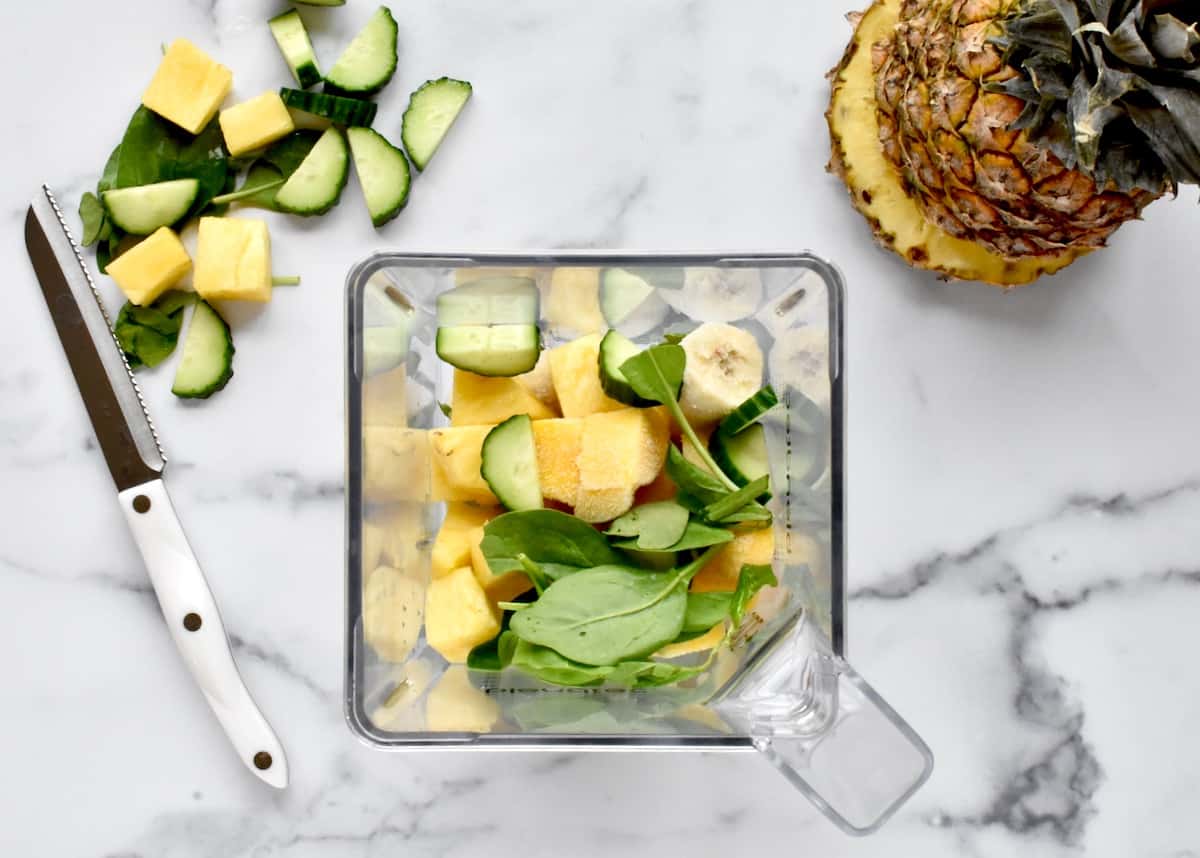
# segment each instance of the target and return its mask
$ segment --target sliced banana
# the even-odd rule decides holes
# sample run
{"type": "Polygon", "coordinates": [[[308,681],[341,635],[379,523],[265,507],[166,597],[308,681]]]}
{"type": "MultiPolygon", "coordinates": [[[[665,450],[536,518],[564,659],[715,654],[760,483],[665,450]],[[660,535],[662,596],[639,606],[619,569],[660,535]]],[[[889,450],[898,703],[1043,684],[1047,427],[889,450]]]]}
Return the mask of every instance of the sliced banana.
{"type": "Polygon", "coordinates": [[[687,356],[680,404],[689,421],[699,424],[716,423],[762,387],[764,359],[761,349],[753,334],[728,324],[707,322],[683,338],[681,344],[687,356]]]}
{"type": "Polygon", "coordinates": [[[828,415],[831,396],[831,387],[829,369],[829,339],[827,327],[817,325],[806,325],[786,331],[786,335],[777,337],[771,349],[769,359],[769,370],[773,385],[778,389],[794,388],[810,399],[828,415]]]}
{"type": "Polygon", "coordinates": [[[553,270],[543,304],[544,318],[552,334],[564,336],[581,336],[606,330],[607,326],[600,305],[600,270],[595,268],[560,267],[553,270]]]}
{"type": "Polygon", "coordinates": [[[515,380],[524,387],[536,398],[557,412],[561,409],[553,382],[550,366],[549,351],[544,349],[540,354],[537,362],[532,370],[524,374],[516,376],[515,380]]]}
{"type": "Polygon", "coordinates": [[[403,662],[411,654],[417,643],[422,626],[425,595],[425,587],[421,582],[399,570],[386,566],[380,566],[367,577],[363,592],[363,620],[364,636],[367,642],[384,661],[403,662]]]}
{"type": "Polygon", "coordinates": [[[727,268],[691,267],[686,269],[683,288],[676,290],[661,290],[660,294],[675,310],[691,318],[723,322],[738,320],[753,315],[762,301],[764,290],[759,270],[751,268],[727,268]]]}

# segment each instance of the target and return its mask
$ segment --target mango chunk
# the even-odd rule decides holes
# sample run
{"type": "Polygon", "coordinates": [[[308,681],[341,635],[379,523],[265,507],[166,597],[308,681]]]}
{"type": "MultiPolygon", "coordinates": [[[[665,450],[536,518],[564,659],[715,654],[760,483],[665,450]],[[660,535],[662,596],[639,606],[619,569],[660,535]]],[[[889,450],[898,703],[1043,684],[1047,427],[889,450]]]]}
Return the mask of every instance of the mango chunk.
{"type": "Polygon", "coordinates": [[[577,418],[562,418],[536,421],[532,425],[541,487],[544,498],[571,505],[575,503],[580,483],[578,458],[580,454],[584,420],[577,418]]]}
{"type": "Polygon", "coordinates": [[[272,90],[221,111],[219,115],[219,122],[226,145],[231,155],[236,157],[266,146],[292,132],[295,128],[292,117],[277,91],[272,90]]]}
{"type": "Polygon", "coordinates": [[[575,515],[589,522],[609,521],[627,511],[632,506],[635,490],[654,481],[662,469],[669,437],[668,421],[660,409],[638,409],[626,408],[619,411],[599,413],[585,418],[578,461],[580,483],[574,506],[575,515]]]}
{"type": "Polygon", "coordinates": [[[425,632],[429,645],[452,663],[463,663],[474,647],[495,637],[500,631],[501,613],[487,597],[470,566],[464,566],[443,577],[433,579],[428,588],[425,609],[425,632]]]}
{"type": "Polygon", "coordinates": [[[517,414],[528,414],[533,421],[554,417],[554,412],[538,399],[524,386],[515,379],[506,377],[487,377],[457,369],[454,373],[454,380],[451,407],[451,423],[455,426],[464,426],[488,424],[495,425],[517,414]]]}
{"type": "Polygon", "coordinates": [[[206,300],[241,300],[265,302],[270,301],[272,289],[270,239],[266,221],[243,218],[201,217],[199,224],[194,288],[206,300]]]}
{"type": "Polygon", "coordinates": [[[432,575],[436,578],[446,576],[456,569],[471,564],[472,541],[475,537],[474,531],[481,529],[483,525],[501,512],[498,508],[479,506],[458,502],[450,502],[447,506],[447,513],[434,541],[432,551],[432,575]]]}
{"type": "Polygon", "coordinates": [[[578,339],[549,351],[550,369],[556,394],[564,417],[584,417],[591,414],[626,409],[625,405],[605,395],[600,383],[598,357],[602,334],[596,333],[578,339]]]}
{"type": "Polygon", "coordinates": [[[368,576],[363,587],[362,602],[364,638],[381,659],[392,662],[402,662],[411,654],[417,643],[422,625],[422,618],[425,600],[425,584],[400,570],[381,565],[368,576]]]}
{"type": "Polygon", "coordinates": [[[428,431],[416,429],[366,426],[363,431],[363,495],[372,502],[407,501],[423,502],[429,497],[431,473],[428,431]]]}
{"type": "Polygon", "coordinates": [[[722,642],[725,632],[725,623],[723,622],[715,625],[705,633],[695,638],[682,642],[669,644],[654,653],[656,657],[669,659],[691,654],[710,650],[722,642]]]}
{"type": "Polygon", "coordinates": [[[230,69],[216,62],[186,38],[173,41],[166,51],[149,85],[142,96],[142,104],[150,110],[193,134],[199,133],[212,119],[232,87],[232,73],[230,69]]]}
{"type": "Polygon", "coordinates": [[[487,595],[493,602],[510,601],[533,587],[532,582],[524,573],[515,571],[499,574],[493,573],[480,547],[485,532],[481,526],[471,531],[470,548],[470,562],[477,579],[487,595]]]}
{"type": "Polygon", "coordinates": [[[444,428],[429,431],[432,459],[432,496],[434,500],[467,501],[489,505],[498,505],[497,499],[480,473],[482,444],[492,427],[487,425],[444,428]]]}
{"type": "Polygon", "coordinates": [[[691,584],[691,589],[696,592],[717,591],[731,591],[735,589],[743,565],[754,565],[771,564],[774,558],[775,540],[773,527],[738,533],[698,572],[691,584]]]}
{"type": "Polygon", "coordinates": [[[130,302],[136,305],[145,305],[151,303],[183,277],[191,267],[191,260],[178,236],[167,227],[162,227],[108,264],[106,271],[114,280],[130,302]]]}
{"type": "Polygon", "coordinates": [[[452,666],[446,670],[437,683],[429,692],[425,701],[425,725],[427,730],[437,732],[458,732],[481,733],[490,731],[500,719],[501,709],[494,699],[471,683],[468,670],[461,666],[452,666]]]}

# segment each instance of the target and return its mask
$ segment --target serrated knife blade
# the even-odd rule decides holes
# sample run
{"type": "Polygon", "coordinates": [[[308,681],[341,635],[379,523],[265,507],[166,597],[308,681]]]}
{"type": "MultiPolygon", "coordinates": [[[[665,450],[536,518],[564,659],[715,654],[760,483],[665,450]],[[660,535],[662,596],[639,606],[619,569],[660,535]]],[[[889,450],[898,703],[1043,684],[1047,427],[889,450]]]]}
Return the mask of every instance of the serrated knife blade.
{"type": "Polygon", "coordinates": [[[189,670],[245,766],[263,781],[280,789],[288,784],[288,763],[281,743],[250,695],[238,671],[215,599],[179,522],[162,478],[166,461],[140,391],[110,325],[100,297],[51,189],[44,185],[26,213],[25,236],[29,256],[117,490],[119,503],[145,564],[169,630],[189,670]]]}

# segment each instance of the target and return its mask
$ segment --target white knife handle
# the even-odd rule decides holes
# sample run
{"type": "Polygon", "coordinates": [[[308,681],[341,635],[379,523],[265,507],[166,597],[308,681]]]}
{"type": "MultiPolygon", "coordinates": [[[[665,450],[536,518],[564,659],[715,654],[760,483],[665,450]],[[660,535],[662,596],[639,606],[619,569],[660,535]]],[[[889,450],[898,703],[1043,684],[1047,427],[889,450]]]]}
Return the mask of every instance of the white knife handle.
{"type": "Polygon", "coordinates": [[[118,493],[122,508],[142,556],[171,635],[200,688],[244,764],[260,779],[277,788],[287,787],[288,765],[281,743],[251,697],[237,669],[216,603],[182,528],[162,480],[154,480],[118,493]]]}

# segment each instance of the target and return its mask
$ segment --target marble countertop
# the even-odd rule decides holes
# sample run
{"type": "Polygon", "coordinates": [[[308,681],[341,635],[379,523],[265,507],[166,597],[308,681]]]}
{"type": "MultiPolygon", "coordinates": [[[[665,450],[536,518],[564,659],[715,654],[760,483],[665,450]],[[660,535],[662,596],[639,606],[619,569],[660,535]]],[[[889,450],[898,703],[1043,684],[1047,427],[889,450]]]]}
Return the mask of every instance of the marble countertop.
{"type": "MultiPolygon", "coordinates": [[[[397,221],[374,233],[354,187],[320,224],[271,217],[277,271],[305,278],[264,311],[237,310],[237,376],[221,396],[195,406],[174,401],[165,372],[144,377],[151,410],[167,445],[172,493],[220,602],[243,672],[289,749],[294,783],[284,794],[265,789],[237,763],[172,647],[25,257],[20,227],[27,201],[45,179],[73,204],[93,183],[157,60],[160,42],[186,34],[235,70],[236,95],[249,96],[287,80],[263,21],[280,5],[266,0],[132,0],[119,4],[45,0],[6,11],[5,79],[18,82],[0,149],[0,265],[6,326],[0,341],[0,582],[3,706],[0,850],[9,855],[180,858],[252,856],[747,854],[982,856],[1200,856],[1200,688],[1194,658],[1200,595],[1200,294],[1193,255],[1200,227],[1195,188],[1153,206],[1100,253],[1044,285],[1013,293],[935,281],[875,249],[837,181],[826,174],[825,74],[847,41],[846,3],[619,0],[605,4],[415,0],[398,7],[402,59],[376,126],[396,136],[406,94],[423,80],[448,73],[475,82],[475,99],[397,221]],[[673,250],[811,249],[837,262],[849,283],[849,657],[930,743],[938,759],[933,778],[879,835],[859,841],[842,836],[754,754],[385,754],[366,749],[347,731],[342,714],[342,288],[346,270],[373,249],[407,250],[574,248],[673,250]]],[[[362,0],[305,13],[326,63],[373,8],[362,0]]]]}

